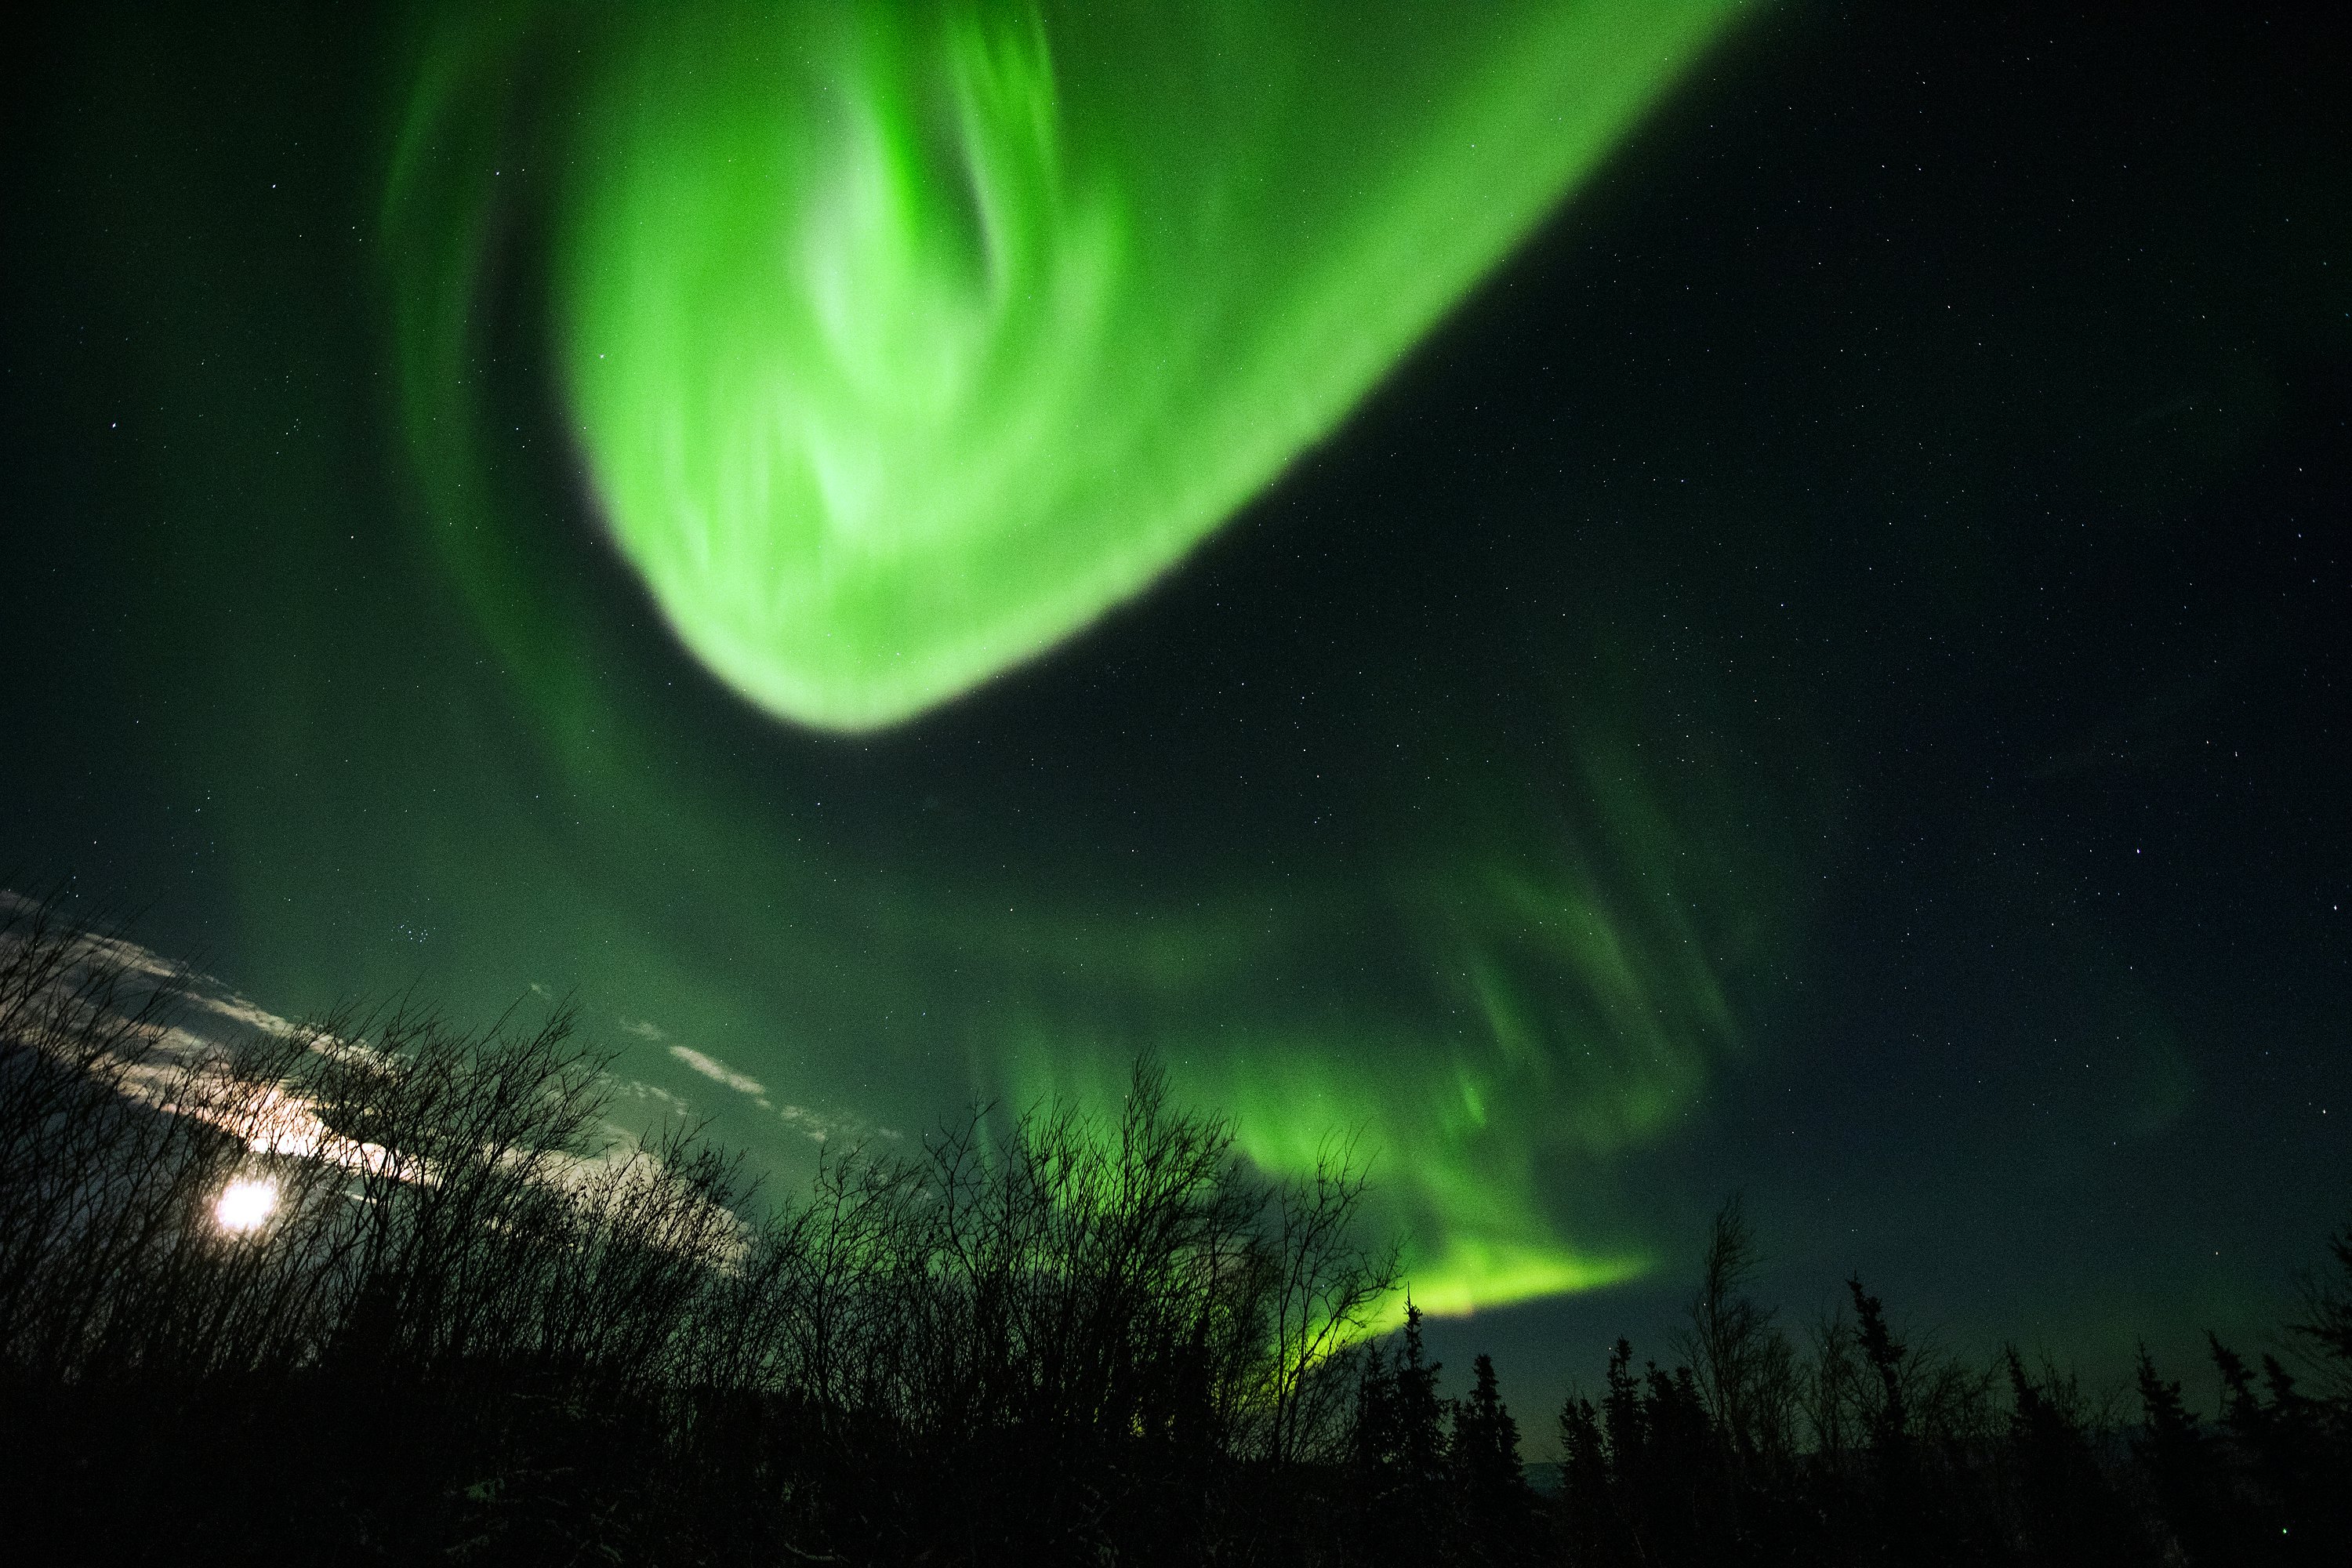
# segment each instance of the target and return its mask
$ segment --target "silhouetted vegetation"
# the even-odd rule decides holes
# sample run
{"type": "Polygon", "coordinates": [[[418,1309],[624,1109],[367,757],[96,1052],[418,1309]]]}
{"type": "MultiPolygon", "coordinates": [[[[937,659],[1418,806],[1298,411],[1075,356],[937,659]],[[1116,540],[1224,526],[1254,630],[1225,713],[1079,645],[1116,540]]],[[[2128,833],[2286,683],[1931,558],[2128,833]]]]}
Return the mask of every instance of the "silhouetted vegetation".
{"type": "Polygon", "coordinates": [[[1394,1262],[1357,1247],[1350,1225],[1363,1185],[1338,1154],[1312,1181],[1272,1186],[1237,1162],[1225,1124],[1173,1110],[1158,1074],[1139,1068],[1119,1117],[1101,1125],[1048,1106],[993,1135],[979,1116],[905,1159],[831,1156],[801,1201],[762,1205],[731,1161],[688,1132],[640,1148],[613,1139],[603,1062],[572,1041],[567,1017],[468,1034],[410,1011],[259,1037],[232,1057],[176,1047],[167,984],[139,995],[104,942],[16,907],[0,951],[0,1377],[6,1379],[0,1505],[17,1538],[70,1542],[73,1559],[733,1560],[1202,1561],[1297,1528],[1270,1475],[1338,1461],[1351,1386],[1336,1361],[1392,1288],[1394,1262]],[[276,1209],[247,1233],[226,1230],[213,1210],[235,1182],[271,1184],[276,1209]]]}
{"type": "Polygon", "coordinates": [[[976,1114],[906,1156],[828,1155],[805,1194],[768,1202],[730,1158],[686,1129],[639,1144],[605,1121],[613,1080],[562,1016],[468,1032],[414,1010],[332,1019],[218,1051],[173,1031],[175,985],[39,905],[9,904],[0,917],[0,1504],[15,1542],[56,1561],[668,1562],[2285,1564],[2352,1561],[2352,1230],[2270,1352],[2209,1346],[2223,1398],[2210,1418],[2142,1352],[2134,1411],[2093,1401],[2065,1371],[2010,1351],[1977,1367],[1903,1330],[1859,1279],[1800,1334],[1750,1293],[1758,1253],[1737,1202],[1717,1215],[1685,1329],[1664,1365],[1619,1340],[1595,1394],[1573,1394],[1559,1415],[1559,1486],[1535,1489],[1489,1358],[1475,1358],[1466,1394],[1446,1398],[1414,1308],[1387,1342],[1363,1342],[1397,1283],[1396,1262],[1356,1236],[1363,1181],[1339,1150],[1309,1182],[1269,1184],[1237,1159],[1225,1123],[1177,1110],[1149,1066],[1108,1121],[1048,1104],[1002,1125],[976,1114]]]}
{"type": "Polygon", "coordinates": [[[2351,1232],[2334,1243],[2343,1279],[2308,1287],[2309,1319],[2291,1329],[2333,1391],[2326,1399],[2305,1396],[2274,1354],[2263,1356],[2260,1378],[2218,1340],[2210,1346],[2226,1394],[2216,1420],[2201,1420],[2143,1349],[2138,1363],[2138,1419],[2094,1404],[2071,1373],[2008,1348],[1987,1368],[1905,1341],[1858,1279],[1802,1350],[1745,1290],[1755,1256],[1737,1203],[1719,1214],[1681,1365],[1633,1369],[1633,1348],[1621,1340],[1609,1364],[1601,1404],[1572,1394],[1559,1418],[1563,1455],[1551,1560],[1596,1564],[1735,1563],[2109,1564],[2339,1563],[2352,1555],[2344,1500],[2352,1483],[2352,1404],[2343,1397],[2347,1360],[2338,1339],[2352,1275],[2351,1232]]]}

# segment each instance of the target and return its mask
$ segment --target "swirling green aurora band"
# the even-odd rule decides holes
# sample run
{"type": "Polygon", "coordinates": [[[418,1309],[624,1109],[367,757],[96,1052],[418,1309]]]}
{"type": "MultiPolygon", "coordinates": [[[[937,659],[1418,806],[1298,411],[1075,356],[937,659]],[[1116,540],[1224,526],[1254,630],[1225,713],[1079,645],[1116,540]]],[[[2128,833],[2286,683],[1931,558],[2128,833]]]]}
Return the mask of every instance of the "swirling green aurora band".
{"type": "MultiPolygon", "coordinates": [[[[506,544],[481,375],[484,289],[520,213],[538,238],[548,359],[602,522],[678,640],[726,684],[777,718],[817,731],[865,731],[922,714],[1062,641],[1171,569],[1320,437],[1595,166],[1739,7],[1729,0],[1498,0],[1465,11],[1415,4],[693,4],[449,8],[423,21],[384,209],[399,321],[404,415],[445,560],[578,773],[614,778],[598,755],[628,723],[563,647],[571,603],[506,544]]],[[[1245,1152],[1274,1172],[1297,1172],[1335,1128],[1364,1129],[1416,1234],[1415,1298],[1444,1311],[1581,1288],[1640,1266],[1568,1246],[1537,1191],[1535,1167],[1553,1142],[1601,1150],[1643,1135],[1695,1081],[1731,1019],[1677,903],[1640,868],[1681,851],[1625,747],[1595,747],[1581,764],[1601,819],[1574,855],[1510,830],[1381,872],[1376,892],[1484,1026],[1476,1051],[1427,1047],[1398,1016],[1275,1034],[1168,994],[1171,951],[1195,952],[1199,985],[1248,952],[1197,909],[1138,916],[1093,974],[1153,1001],[1180,1089],[1236,1113],[1245,1152]],[[1605,1036],[1613,1072],[1579,1067],[1605,1036]]],[[[1135,1038],[1083,1043],[1030,1009],[974,1028],[1006,1084],[1106,1093],[1135,1038]]],[[[1104,942],[1097,910],[1066,916],[1104,942]]]]}

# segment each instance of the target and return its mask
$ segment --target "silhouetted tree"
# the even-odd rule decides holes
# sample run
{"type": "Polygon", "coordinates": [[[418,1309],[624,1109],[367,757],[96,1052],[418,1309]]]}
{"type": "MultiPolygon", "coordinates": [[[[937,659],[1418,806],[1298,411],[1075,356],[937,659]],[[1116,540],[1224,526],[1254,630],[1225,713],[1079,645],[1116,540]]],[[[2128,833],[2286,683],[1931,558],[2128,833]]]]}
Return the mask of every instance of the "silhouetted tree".
{"type": "Polygon", "coordinates": [[[1491,1356],[1482,1352],[1474,1359],[1474,1388],[1454,1406],[1449,1454],[1463,1521],[1459,1555],[1474,1563],[1517,1562],[1530,1552],[1534,1499],[1525,1478],[1517,1424],[1501,1397],[1491,1356]]]}
{"type": "Polygon", "coordinates": [[[2352,1544],[2352,1517],[2347,1517],[2347,1484],[2352,1478],[2342,1447],[2334,1441],[2324,1409],[2300,1393],[2293,1377],[2273,1354],[2262,1356],[2262,1388],[2242,1357],[2209,1332],[2208,1346],[2222,1384],[2221,1424],[2238,1447],[2241,1495],[2248,1497],[2266,1545],[2275,1532],[2282,1562],[2336,1562],[2352,1544]]]}
{"type": "Polygon", "coordinates": [[[1598,1402],[1573,1393],[1560,1410],[1561,1487],[1547,1505],[1531,1497],[1492,1359],[1478,1354],[1465,1394],[1444,1398],[1415,1304],[1388,1344],[1364,1339],[1396,1276],[1394,1254],[1355,1238],[1363,1179],[1341,1143],[1304,1181],[1269,1184],[1235,1155],[1230,1122],[1179,1110],[1148,1061],[1110,1118],[1050,1101],[1006,1121],[977,1112],[905,1154],[830,1151],[803,1194],[770,1202],[691,1127],[615,1140],[604,1121],[612,1079],[563,1014],[465,1031],[423,1010],[348,1015],[215,1049],[172,1027],[175,984],[117,939],[0,898],[0,1509],[19,1554],[75,1561],[453,1561],[1507,1563],[1554,1556],[1580,1568],[1759,1564],[2336,1564],[2352,1557],[2352,1231],[2329,1238],[2335,1273],[2308,1279],[2281,1353],[2247,1358],[2209,1336],[2222,1406],[2204,1424],[2141,1349],[2139,1426],[2126,1436],[2054,1363],[1967,1363],[1890,1318],[1855,1277],[1802,1356],[1749,1290],[1758,1253],[1737,1200],[1717,1213],[1676,1365],[1612,1347],[1598,1402]],[[213,1213],[232,1180],[273,1184],[276,1213],[235,1235],[213,1213]]]}
{"type": "Polygon", "coordinates": [[[1570,1563],[1609,1563],[1621,1560],[1622,1519],[1612,1493],[1610,1443],[1603,1432],[1599,1413],[1590,1399],[1571,1389],[1558,1418],[1562,1453],[1559,1488],[1554,1498],[1552,1510],[1559,1536],[1570,1563]]]}
{"type": "Polygon", "coordinates": [[[2306,1273],[2299,1283],[2304,1315],[2288,1324],[2289,1334],[2321,1381],[2324,1398],[2332,1405],[2340,1436],[2352,1417],[2352,1225],[2329,1237],[2327,1246],[2334,1270],[2306,1273]]]}
{"type": "Polygon", "coordinates": [[[2136,1381],[2143,1409],[2143,1425],[2133,1448],[2146,1474],[2162,1520],[2189,1562],[2203,1564],[2242,1560],[2248,1547],[2243,1531],[2232,1531],[2230,1511],[2222,1496],[2210,1435],[2185,1403],[2179,1382],[2162,1379],[2144,1342],[2136,1354],[2136,1381]]]}
{"type": "Polygon", "coordinates": [[[2011,1345],[2002,1352],[2012,1399],[2008,1437],[2009,1463],[2016,1492],[2023,1562],[2045,1564],[2126,1564],[2142,1559],[2145,1548],[2090,1450],[2081,1414],[2079,1393],[2072,1380],[2047,1367],[2037,1378],[2011,1345]]]}
{"type": "Polygon", "coordinates": [[[1427,1559],[1441,1551],[1449,1535],[1453,1486],[1447,1464],[1444,1403],[1438,1394],[1441,1365],[1426,1359],[1420,1309],[1408,1299],[1405,1321],[1393,1352],[1383,1358],[1375,1348],[1366,1360],[1359,1387],[1355,1428],[1350,1442],[1356,1473],[1357,1553],[1367,1561],[1427,1559]]]}
{"type": "Polygon", "coordinates": [[[1755,1300],[1747,1289],[1759,1265],[1759,1255],[1739,1196],[1726,1201],[1715,1217],[1702,1268],[1701,1284],[1687,1310],[1691,1325],[1683,1343],[1712,1422],[1727,1446],[1726,1457],[1733,1477],[1743,1479],[1760,1464],[1777,1463],[1794,1448],[1798,1385],[1795,1349],[1776,1326],[1777,1311],[1755,1300]]]}
{"type": "Polygon", "coordinates": [[[1901,1452],[1907,1434],[1908,1418],[1901,1373],[1905,1349],[1887,1326],[1881,1300],[1866,1294],[1857,1275],[1847,1281],[1855,1310],[1857,1342],[1868,1367],[1878,1380],[1880,1397],[1870,1422],[1872,1446],[1885,1458],[1891,1459],[1901,1452]]]}
{"type": "MultiPolygon", "coordinates": [[[[678,1128],[637,1145],[607,1133],[604,1061],[572,1039],[569,1016],[467,1032],[420,1011],[338,1017],[222,1051],[169,1031],[169,984],[141,993],[120,942],[12,901],[0,910],[0,1503],[21,1549],[66,1530],[78,1561],[145,1555],[167,1538],[178,1562],[279,1556],[661,1561],[806,1555],[1200,1562],[1297,1530],[1297,1511],[1255,1478],[1337,1459],[1345,1423],[1337,1370],[1394,1279],[1392,1258],[1352,1239],[1362,1181],[1338,1148],[1303,1182],[1267,1184],[1234,1155],[1229,1122],[1177,1110],[1148,1062],[1109,1122],[1047,1104],[992,1135],[979,1114],[904,1161],[833,1154],[801,1203],[761,1206],[734,1160],[678,1128]],[[212,1223],[210,1207],[233,1178],[274,1184],[277,1212],[244,1236],[212,1223]]],[[[1436,1423],[1423,1411],[1410,1448],[1434,1472],[1436,1423]]],[[[1435,1368],[1404,1385],[1433,1398],[1435,1368]]]]}

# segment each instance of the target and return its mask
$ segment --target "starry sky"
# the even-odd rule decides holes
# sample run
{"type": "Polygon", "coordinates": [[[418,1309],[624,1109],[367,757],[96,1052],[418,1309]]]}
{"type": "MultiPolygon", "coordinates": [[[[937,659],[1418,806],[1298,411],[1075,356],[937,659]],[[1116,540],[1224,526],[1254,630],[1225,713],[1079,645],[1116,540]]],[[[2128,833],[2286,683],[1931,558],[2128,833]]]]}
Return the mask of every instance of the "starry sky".
{"type": "Polygon", "coordinates": [[[778,13],[715,0],[650,27],[571,10],[57,7],[0,66],[0,612],[8,629],[0,868],[141,914],[138,932],[283,1014],[408,990],[469,1016],[571,997],[648,1115],[681,1102],[786,1180],[840,1140],[901,1145],[972,1100],[1106,1099],[1147,1049],[1273,1173],[1355,1135],[1450,1363],[1491,1349],[1531,1438],[1620,1331],[1662,1350],[1714,1205],[1744,1191],[1778,1300],[1802,1320],[1856,1268],[1903,1318],[1973,1355],[2011,1339],[2117,1377],[2137,1336],[2184,1373],[2204,1326],[2256,1340],[2352,1197],[2352,817],[2344,810],[2352,482],[2352,58],[2296,13],[2158,5],[2115,15],[1827,5],[1510,6],[1437,39],[1395,12],[1206,6],[1172,42],[1101,8],[947,8],[938,25],[778,40],[778,13]]]}

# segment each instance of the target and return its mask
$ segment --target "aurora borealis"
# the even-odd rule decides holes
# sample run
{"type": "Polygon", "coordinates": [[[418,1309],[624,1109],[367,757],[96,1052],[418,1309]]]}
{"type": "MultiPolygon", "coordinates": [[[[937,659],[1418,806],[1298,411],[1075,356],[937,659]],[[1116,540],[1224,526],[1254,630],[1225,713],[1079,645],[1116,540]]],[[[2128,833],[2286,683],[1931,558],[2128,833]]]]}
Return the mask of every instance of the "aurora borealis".
{"type": "MultiPolygon", "coordinates": [[[[392,172],[393,229],[436,289],[411,310],[416,333],[480,330],[442,305],[448,258],[474,273],[480,222],[434,228],[501,201],[495,157],[448,158],[509,118],[516,70],[587,54],[549,110],[551,326],[561,381],[604,521],[675,632],[725,682],[774,715],[820,728],[858,730],[904,721],[1044,650],[1148,584],[1321,436],[1598,161],[1734,8],[1728,0],[1615,0],[1596,5],[1497,5],[1463,29],[1418,6],[1212,5],[1201,7],[696,4],[593,18],[560,6],[497,34],[461,7],[427,45],[392,172]]],[[[425,374],[411,390],[439,433],[446,386],[425,374]]]]}
{"type": "Polygon", "coordinates": [[[2324,47],[2161,7],[2123,45],[2088,23],[2027,38],[1966,18],[1626,4],[1496,6],[1475,26],[1415,29],[1411,7],[432,7],[205,27],[127,7],[53,18],[12,71],[5,489],[16,662],[0,860],[149,909],[143,932],[284,1014],[412,988],[472,1014],[541,991],[576,997],[652,1114],[680,1101],[785,1178],[826,1138],[908,1139],[969,1100],[1111,1093],[1145,1048],[1277,1173],[1354,1132],[1426,1305],[1471,1319],[1556,1384],[1585,1314],[1678,1300],[1701,1214],[1740,1186],[1793,1278],[1867,1274],[1962,1337],[2021,1320],[2089,1354],[2260,1317],[2281,1272],[2344,1207],[2347,834],[2323,759],[2341,726],[2347,230],[2324,47]]]}
{"type": "MultiPolygon", "coordinates": [[[[479,538],[514,526],[466,449],[483,417],[461,367],[488,320],[486,239],[543,208],[548,338],[599,518],[684,647],[732,689],[782,719],[822,731],[900,724],[1069,636],[1168,567],[1317,438],[1601,155],[1729,9],[1715,5],[1504,8],[1477,31],[1439,28],[1418,8],[1137,10],[955,5],[908,12],[719,5],[665,8],[593,26],[560,8],[489,30],[463,9],[430,34],[392,163],[386,207],[419,470],[438,479],[434,531],[494,638],[540,661],[554,611],[483,562],[479,538]],[[504,173],[517,73],[540,58],[566,62],[527,136],[562,168],[539,203],[504,173]]],[[[1235,1114],[1244,1149],[1269,1171],[1305,1175],[1334,1141],[1356,1138],[1422,1238],[1415,1288],[1437,1310],[1465,1310],[1622,1278],[1639,1258],[1587,1253],[1545,1212],[1534,1170],[1556,1144],[1591,1154],[1639,1139],[1736,1033],[1711,963],[1690,957],[1691,913],[1647,888],[1674,842],[1634,755],[1595,739],[1561,793],[1589,797],[1593,847],[1549,845],[1480,789],[1448,805],[1482,824],[1444,863],[1342,868],[1304,860],[1311,889],[1232,881],[1152,890],[1110,919],[1089,896],[1023,918],[1023,878],[950,879],[920,918],[821,905],[828,931],[901,921],[892,988],[923,1017],[956,1018],[982,1093],[1110,1092],[1139,1049],[1164,1055],[1182,1090],[1235,1114]],[[1366,989],[1235,1005],[1265,971],[1342,974],[1386,946],[1416,955],[1409,972],[1366,989]],[[1558,1127],[1535,1115],[1565,1088],[1580,1103],[1558,1127]],[[938,983],[980,953],[979,986],[938,983]],[[1422,1019],[1462,1017],[1434,1040],[1422,1019]]]]}

